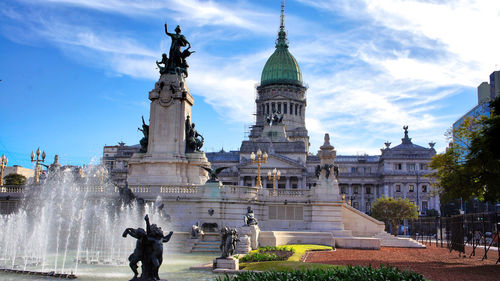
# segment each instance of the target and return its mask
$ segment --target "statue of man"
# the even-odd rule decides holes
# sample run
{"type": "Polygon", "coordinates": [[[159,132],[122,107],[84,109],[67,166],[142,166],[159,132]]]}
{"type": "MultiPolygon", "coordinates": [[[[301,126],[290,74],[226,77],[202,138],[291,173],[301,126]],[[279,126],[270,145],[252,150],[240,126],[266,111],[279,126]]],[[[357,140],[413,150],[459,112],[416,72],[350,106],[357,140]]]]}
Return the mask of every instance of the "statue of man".
{"type": "Polygon", "coordinates": [[[166,35],[170,36],[172,41],[169,53],[168,68],[167,66],[168,71],[175,71],[178,66],[180,69],[183,65],[183,60],[182,56],[181,47],[189,46],[190,49],[191,45],[187,40],[181,33],[181,29],[179,25],[175,28],[175,34],[168,32],[167,28],[167,24],[165,22],[165,31],[166,35]]]}

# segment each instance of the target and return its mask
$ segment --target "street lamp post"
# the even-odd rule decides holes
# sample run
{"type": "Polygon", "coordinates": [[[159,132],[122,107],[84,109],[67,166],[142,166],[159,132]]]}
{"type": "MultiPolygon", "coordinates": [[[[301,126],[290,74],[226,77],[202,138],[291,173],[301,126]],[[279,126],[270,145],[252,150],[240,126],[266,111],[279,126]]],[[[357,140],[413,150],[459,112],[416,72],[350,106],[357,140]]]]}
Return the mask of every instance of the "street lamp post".
{"type": "Polygon", "coordinates": [[[258,187],[262,188],[262,184],[261,177],[260,168],[262,163],[266,163],[267,161],[268,155],[266,152],[262,153],[262,152],[259,148],[257,152],[257,153],[252,152],[250,156],[251,158],[252,164],[257,164],[257,173],[258,171],[257,180],[257,187],[258,187]]]}
{"type": "Polygon", "coordinates": [[[274,168],[272,172],[270,171],[268,171],[268,180],[272,180],[273,186],[273,195],[276,196],[276,181],[280,179],[281,173],[280,171],[275,168],[274,168]]]}
{"type": "Polygon", "coordinates": [[[4,154],[3,153],[0,159],[0,186],[4,185],[3,184],[3,173],[4,169],[6,166],[8,162],[7,156],[6,158],[4,154]]]}
{"type": "Polygon", "coordinates": [[[32,150],[31,157],[31,162],[36,162],[35,169],[34,182],[37,183],[39,182],[39,176],[41,172],[39,170],[44,168],[41,168],[41,163],[39,162],[44,162],[46,155],[44,151],[42,152],[41,153],[40,148],[38,148],[36,152],[36,160],[35,158],[35,154],[32,150]],[[40,153],[41,155],[41,160],[40,157],[40,153]]]}

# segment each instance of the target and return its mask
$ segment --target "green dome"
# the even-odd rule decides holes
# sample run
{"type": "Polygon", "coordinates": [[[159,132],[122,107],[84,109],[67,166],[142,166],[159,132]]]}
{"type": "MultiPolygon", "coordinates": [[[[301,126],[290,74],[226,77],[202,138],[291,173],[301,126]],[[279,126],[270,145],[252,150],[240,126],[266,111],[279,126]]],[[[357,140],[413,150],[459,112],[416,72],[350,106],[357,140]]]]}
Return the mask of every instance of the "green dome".
{"type": "Polygon", "coordinates": [[[263,69],[261,77],[261,86],[273,84],[290,84],[302,86],[302,77],[299,65],[294,57],[288,50],[288,46],[286,38],[286,34],[283,28],[281,28],[279,33],[275,51],[268,59],[263,69]]]}

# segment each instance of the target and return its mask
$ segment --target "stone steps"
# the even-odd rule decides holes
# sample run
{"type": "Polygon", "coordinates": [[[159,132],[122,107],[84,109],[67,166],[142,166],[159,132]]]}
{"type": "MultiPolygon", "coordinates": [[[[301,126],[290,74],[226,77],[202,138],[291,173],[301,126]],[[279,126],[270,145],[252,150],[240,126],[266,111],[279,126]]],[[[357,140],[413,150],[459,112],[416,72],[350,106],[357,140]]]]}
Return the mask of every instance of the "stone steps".
{"type": "Polygon", "coordinates": [[[220,235],[217,233],[206,233],[203,237],[203,238],[195,242],[191,250],[191,252],[200,252],[219,253],[220,251],[219,247],[220,245],[220,235]]]}
{"type": "Polygon", "coordinates": [[[373,237],[380,239],[381,243],[381,246],[388,247],[397,247],[416,248],[426,248],[426,246],[425,245],[420,243],[413,239],[404,237],[397,237],[390,234],[386,232],[382,232],[378,234],[373,237]]]}

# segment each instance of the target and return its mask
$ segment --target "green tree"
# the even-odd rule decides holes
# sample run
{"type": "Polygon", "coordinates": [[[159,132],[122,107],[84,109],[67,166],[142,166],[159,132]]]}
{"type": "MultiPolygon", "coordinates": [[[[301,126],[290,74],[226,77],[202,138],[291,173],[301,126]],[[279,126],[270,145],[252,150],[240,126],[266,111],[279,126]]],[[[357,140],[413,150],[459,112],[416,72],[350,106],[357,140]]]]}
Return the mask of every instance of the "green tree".
{"type": "Polygon", "coordinates": [[[24,185],[26,182],[26,177],[22,175],[18,174],[10,174],[5,176],[4,177],[4,184],[7,185],[24,185]]]}
{"type": "Polygon", "coordinates": [[[409,201],[408,199],[404,199],[400,198],[396,199],[392,198],[380,197],[373,203],[372,208],[372,216],[375,218],[389,223],[391,227],[391,231],[393,235],[397,235],[400,224],[403,219],[417,219],[418,215],[417,206],[409,201]]]}
{"type": "Polygon", "coordinates": [[[474,198],[484,201],[496,201],[500,200],[500,146],[497,145],[500,143],[500,97],[498,97],[489,104],[492,110],[490,117],[481,116],[476,118],[466,118],[459,127],[447,133],[449,137],[453,136],[453,142],[445,152],[434,156],[429,166],[435,171],[430,175],[436,179],[436,186],[440,192],[442,201],[447,202],[459,198],[468,201],[474,198]]]}
{"type": "Polygon", "coordinates": [[[472,176],[474,192],[478,199],[492,202],[500,200],[500,95],[489,104],[492,110],[490,117],[482,120],[481,125],[482,125],[480,134],[473,136],[470,143],[470,150],[465,163],[465,167],[474,175],[472,176]]]}

